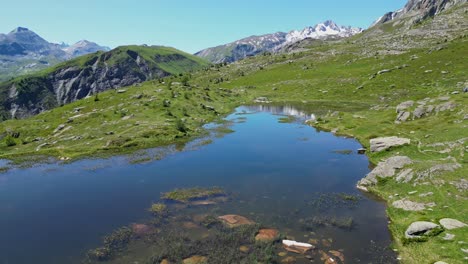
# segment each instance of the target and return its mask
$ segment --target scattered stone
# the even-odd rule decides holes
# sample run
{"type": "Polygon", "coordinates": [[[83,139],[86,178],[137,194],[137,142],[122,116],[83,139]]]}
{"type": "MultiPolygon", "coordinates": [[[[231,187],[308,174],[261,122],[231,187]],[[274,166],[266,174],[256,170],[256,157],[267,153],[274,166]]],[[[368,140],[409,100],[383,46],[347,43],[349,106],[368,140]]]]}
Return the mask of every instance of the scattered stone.
{"type": "Polygon", "coordinates": [[[61,124],[53,131],[53,135],[54,134],[64,129],[66,126],[65,124],[61,124]]]}
{"type": "Polygon", "coordinates": [[[398,114],[396,120],[397,124],[399,122],[403,122],[407,121],[410,117],[410,112],[403,111],[399,113],[398,114]]]}
{"type": "Polygon", "coordinates": [[[443,238],[443,240],[450,241],[454,239],[455,237],[455,235],[453,234],[447,233],[443,238]]]}
{"type": "Polygon", "coordinates": [[[306,243],[296,242],[298,241],[287,240],[283,240],[282,242],[283,246],[287,251],[300,254],[304,254],[310,250],[314,249],[314,246],[310,244],[306,243]]]}
{"type": "Polygon", "coordinates": [[[403,156],[396,156],[388,159],[382,162],[379,162],[376,168],[375,168],[368,174],[367,174],[365,178],[361,179],[358,183],[358,187],[360,186],[362,187],[377,184],[377,177],[385,178],[394,176],[396,172],[396,169],[401,169],[405,166],[412,163],[412,161],[409,157],[403,156]]]}
{"type": "Polygon", "coordinates": [[[271,103],[271,101],[266,97],[259,97],[255,99],[254,102],[257,103],[271,103]]]}
{"type": "Polygon", "coordinates": [[[256,242],[257,241],[264,242],[274,242],[277,238],[278,240],[279,232],[279,231],[275,229],[260,229],[258,233],[255,237],[256,242]]]}
{"type": "Polygon", "coordinates": [[[292,264],[296,263],[296,258],[292,257],[293,256],[289,256],[281,260],[281,263],[286,264],[292,264]]]}
{"type": "Polygon", "coordinates": [[[456,104],[453,102],[448,102],[441,104],[437,106],[436,107],[435,109],[436,113],[437,113],[450,110],[454,110],[456,108],[456,104]]]}
{"type": "Polygon", "coordinates": [[[340,261],[344,263],[345,261],[344,254],[342,252],[334,250],[330,250],[329,253],[334,256],[338,258],[339,260],[340,258],[340,261]]]}
{"type": "Polygon", "coordinates": [[[120,93],[124,93],[127,91],[123,89],[119,89],[118,91],[117,89],[117,93],[122,94],[120,93]]]}
{"type": "Polygon", "coordinates": [[[358,154],[362,154],[361,155],[366,153],[366,148],[359,148],[357,151],[358,154]]]}
{"type": "Polygon", "coordinates": [[[433,195],[433,192],[427,192],[429,193],[424,193],[419,195],[419,197],[425,197],[433,195]]]}
{"type": "Polygon", "coordinates": [[[242,245],[244,246],[240,246],[239,249],[242,253],[246,253],[246,254],[250,252],[250,248],[248,246],[242,245]]]}
{"type": "Polygon", "coordinates": [[[380,152],[388,149],[392,147],[406,145],[411,143],[410,139],[403,138],[399,138],[394,136],[392,137],[387,137],[375,138],[370,140],[370,148],[371,152],[380,152]]]}
{"type": "Polygon", "coordinates": [[[223,221],[224,224],[229,227],[232,228],[244,225],[250,225],[255,224],[255,222],[242,216],[238,215],[225,215],[223,216],[219,216],[218,218],[223,221]]]}
{"type": "Polygon", "coordinates": [[[192,256],[192,257],[184,259],[183,262],[183,264],[204,264],[208,263],[208,259],[206,257],[202,256],[192,256]]]}
{"type": "Polygon", "coordinates": [[[414,176],[413,170],[411,169],[407,169],[402,171],[397,175],[396,180],[397,182],[401,182],[406,183],[410,182],[414,176]]]}
{"type": "Polygon", "coordinates": [[[455,95],[460,94],[460,92],[458,91],[454,91],[450,94],[455,95]]]}
{"type": "Polygon", "coordinates": [[[411,191],[407,193],[410,195],[415,194],[419,191],[411,191]]]}
{"type": "Polygon", "coordinates": [[[449,264],[447,263],[442,261],[438,261],[433,264],[449,264]]]}
{"type": "Polygon", "coordinates": [[[403,199],[401,200],[399,200],[392,203],[392,206],[396,208],[402,209],[406,211],[421,211],[425,209],[428,204],[415,202],[409,200],[403,199]]]}
{"type": "Polygon", "coordinates": [[[396,108],[396,112],[399,113],[400,113],[409,108],[413,106],[414,105],[414,101],[405,101],[407,102],[400,103],[396,108]]]}
{"type": "Polygon", "coordinates": [[[382,75],[380,74],[388,73],[392,71],[391,69],[386,69],[382,70],[378,72],[377,71],[377,75],[382,75]]]}
{"type": "Polygon", "coordinates": [[[413,119],[417,119],[421,118],[426,115],[426,107],[424,106],[418,106],[413,112],[413,119]]]}
{"type": "Polygon", "coordinates": [[[466,227],[467,225],[464,223],[458,220],[449,218],[444,218],[439,221],[439,222],[444,228],[449,230],[466,227]]]}
{"type": "Polygon", "coordinates": [[[322,241],[321,242],[324,247],[331,247],[331,241],[326,239],[322,239],[322,241]]]}
{"type": "Polygon", "coordinates": [[[416,221],[418,222],[413,222],[408,228],[405,233],[405,237],[411,239],[415,238],[419,238],[423,235],[436,228],[440,228],[440,226],[431,222],[421,221],[416,221]]]}

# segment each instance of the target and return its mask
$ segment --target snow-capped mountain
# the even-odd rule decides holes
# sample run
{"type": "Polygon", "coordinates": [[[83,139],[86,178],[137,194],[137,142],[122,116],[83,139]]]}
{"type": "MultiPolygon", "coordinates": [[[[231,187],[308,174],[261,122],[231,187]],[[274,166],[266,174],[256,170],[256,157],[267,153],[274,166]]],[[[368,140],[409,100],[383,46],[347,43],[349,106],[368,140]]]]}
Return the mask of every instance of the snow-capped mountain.
{"type": "Polygon", "coordinates": [[[322,23],[318,24],[313,27],[307,27],[300,31],[294,30],[288,33],[286,37],[287,45],[307,38],[320,39],[326,38],[331,36],[336,37],[349,37],[362,32],[362,28],[355,28],[348,26],[349,27],[343,26],[339,26],[334,22],[329,20],[322,23]]]}
{"type": "Polygon", "coordinates": [[[301,30],[294,30],[287,33],[283,32],[280,32],[258,36],[253,36],[236,41],[228,44],[206,49],[194,54],[215,63],[228,62],[232,62],[264,52],[275,52],[286,46],[299,41],[310,38],[315,39],[326,39],[331,37],[336,38],[350,37],[363,31],[361,28],[348,27],[344,26],[339,26],[334,21],[329,20],[311,27],[307,27],[301,30]]]}

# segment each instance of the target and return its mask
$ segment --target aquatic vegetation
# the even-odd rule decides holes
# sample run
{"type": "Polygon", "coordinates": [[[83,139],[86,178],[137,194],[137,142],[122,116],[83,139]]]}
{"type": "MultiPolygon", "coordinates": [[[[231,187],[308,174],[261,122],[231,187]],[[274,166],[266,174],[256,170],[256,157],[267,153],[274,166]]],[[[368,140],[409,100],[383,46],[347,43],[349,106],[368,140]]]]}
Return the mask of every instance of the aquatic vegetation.
{"type": "Polygon", "coordinates": [[[189,200],[201,199],[205,199],[211,197],[223,195],[225,195],[225,193],[223,189],[217,187],[209,188],[204,188],[194,187],[196,188],[181,189],[177,189],[173,191],[162,194],[161,198],[163,199],[176,201],[184,203],[191,201],[189,200]]]}
{"type": "Polygon", "coordinates": [[[352,208],[356,207],[358,203],[362,198],[361,196],[353,194],[339,193],[315,193],[313,199],[307,202],[308,205],[315,208],[319,210],[326,210],[334,208],[340,208],[344,207],[347,208],[352,208]]]}
{"type": "Polygon", "coordinates": [[[349,155],[353,153],[353,151],[351,150],[335,150],[332,152],[338,154],[349,155]]]}
{"type": "Polygon", "coordinates": [[[352,229],[354,226],[354,221],[352,217],[346,217],[324,216],[315,216],[310,218],[302,219],[300,221],[303,229],[310,231],[316,230],[317,228],[329,226],[330,227],[335,227],[343,229],[352,229]]]}
{"type": "Polygon", "coordinates": [[[119,252],[123,251],[127,246],[130,242],[134,231],[127,227],[123,227],[116,230],[111,234],[103,238],[103,242],[104,246],[94,249],[88,251],[87,256],[90,260],[105,261],[110,259],[116,255],[119,252]]]}
{"type": "Polygon", "coordinates": [[[280,117],[278,120],[279,123],[292,123],[297,119],[293,116],[283,116],[285,117],[280,117]]]}
{"type": "Polygon", "coordinates": [[[155,216],[161,216],[167,214],[167,206],[165,204],[159,203],[153,203],[151,207],[147,210],[150,212],[155,216]]]}

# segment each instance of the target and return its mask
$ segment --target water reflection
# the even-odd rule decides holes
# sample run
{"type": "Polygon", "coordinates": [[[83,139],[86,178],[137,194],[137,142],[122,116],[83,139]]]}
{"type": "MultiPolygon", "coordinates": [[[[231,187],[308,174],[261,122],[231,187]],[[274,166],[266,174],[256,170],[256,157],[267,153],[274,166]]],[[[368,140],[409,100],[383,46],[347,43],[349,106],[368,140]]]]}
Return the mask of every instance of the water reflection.
{"type": "Polygon", "coordinates": [[[300,109],[295,106],[287,105],[276,105],[268,104],[266,105],[258,105],[246,106],[245,108],[250,111],[265,112],[271,113],[275,115],[284,115],[291,116],[302,119],[307,120],[315,120],[316,118],[315,114],[300,109]]]}

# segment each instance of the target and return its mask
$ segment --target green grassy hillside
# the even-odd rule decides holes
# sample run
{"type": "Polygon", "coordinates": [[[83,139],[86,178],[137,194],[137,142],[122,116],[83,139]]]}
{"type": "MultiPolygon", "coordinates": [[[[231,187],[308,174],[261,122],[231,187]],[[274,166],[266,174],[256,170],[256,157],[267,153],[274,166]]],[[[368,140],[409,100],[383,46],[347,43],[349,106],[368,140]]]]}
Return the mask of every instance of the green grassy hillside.
{"type": "Polygon", "coordinates": [[[141,82],[147,80],[160,78],[171,75],[175,75],[200,69],[207,66],[209,63],[197,57],[172,48],[159,46],[122,46],[108,52],[99,52],[83,56],[57,65],[34,74],[22,76],[4,83],[0,84],[0,118],[7,119],[11,117],[10,112],[18,106],[20,115],[13,115],[13,117],[23,117],[33,115],[42,111],[53,108],[101,91],[141,82]]]}

